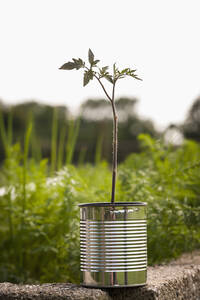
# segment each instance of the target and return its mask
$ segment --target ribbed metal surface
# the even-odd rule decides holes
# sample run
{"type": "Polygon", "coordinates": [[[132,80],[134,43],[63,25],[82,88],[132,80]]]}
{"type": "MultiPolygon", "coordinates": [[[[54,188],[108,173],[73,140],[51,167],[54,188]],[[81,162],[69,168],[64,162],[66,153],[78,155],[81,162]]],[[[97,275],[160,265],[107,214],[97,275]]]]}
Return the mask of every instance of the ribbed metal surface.
{"type": "Polygon", "coordinates": [[[89,271],[98,272],[101,268],[106,272],[115,272],[116,270],[125,271],[132,271],[146,268],[147,264],[146,253],[147,255],[146,240],[146,220],[136,221],[110,222],[104,222],[100,221],[96,222],[90,221],[81,221],[80,226],[81,234],[80,232],[81,255],[81,271],[89,271]],[[143,258],[133,260],[133,254],[143,255],[143,258]],[[117,260],[117,262],[113,261],[112,257],[117,255],[122,258],[117,260]],[[107,251],[112,250],[111,254],[107,251]]]}
{"type": "Polygon", "coordinates": [[[147,259],[147,231],[144,207],[142,207],[142,212],[140,211],[140,207],[133,208],[127,207],[117,207],[113,208],[99,207],[86,207],[81,211],[80,232],[81,266],[84,285],[108,287],[132,285],[142,285],[146,279],[147,259]],[[142,215],[143,219],[139,219],[142,215]],[[132,278],[134,282],[131,282],[132,278]]]}

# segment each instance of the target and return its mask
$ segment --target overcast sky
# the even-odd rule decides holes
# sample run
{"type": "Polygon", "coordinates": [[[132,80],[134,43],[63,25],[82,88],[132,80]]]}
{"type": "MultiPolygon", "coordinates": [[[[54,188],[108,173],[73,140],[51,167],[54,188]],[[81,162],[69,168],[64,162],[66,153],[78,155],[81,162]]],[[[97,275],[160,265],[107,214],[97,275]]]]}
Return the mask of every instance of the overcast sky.
{"type": "Polygon", "coordinates": [[[163,127],[170,123],[183,121],[189,108],[196,97],[200,96],[200,43],[199,39],[200,25],[200,0],[123,0],[103,0],[99,1],[91,0],[0,0],[0,97],[7,104],[25,100],[35,99],[46,103],[57,104],[65,104],[75,110],[81,102],[91,97],[99,98],[104,97],[103,92],[95,81],[82,88],[82,71],[62,71],[57,69],[73,57],[87,58],[88,47],[92,49],[96,57],[102,61],[102,65],[111,65],[116,62],[119,67],[132,67],[138,69],[137,74],[143,78],[142,82],[130,78],[120,81],[116,91],[116,97],[123,96],[135,97],[139,98],[138,111],[142,116],[153,119],[158,126],[163,127]]]}

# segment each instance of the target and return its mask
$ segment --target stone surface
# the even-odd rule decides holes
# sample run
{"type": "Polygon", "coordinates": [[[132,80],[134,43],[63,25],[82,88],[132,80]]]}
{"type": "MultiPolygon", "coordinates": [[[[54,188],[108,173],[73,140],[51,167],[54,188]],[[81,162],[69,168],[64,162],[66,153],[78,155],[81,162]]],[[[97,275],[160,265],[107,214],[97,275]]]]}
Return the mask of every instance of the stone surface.
{"type": "Polygon", "coordinates": [[[58,283],[53,284],[31,285],[19,285],[8,283],[0,283],[0,299],[3,300],[33,300],[31,299],[38,300],[55,300],[60,299],[71,300],[86,300],[84,299],[91,300],[111,300],[110,296],[105,292],[99,289],[89,289],[81,287],[76,285],[65,283],[60,284],[58,283]]]}
{"type": "Polygon", "coordinates": [[[161,266],[154,268],[148,268],[148,283],[145,287],[137,288],[132,288],[113,290],[108,291],[111,299],[123,300],[122,299],[130,300],[128,299],[147,300],[172,300],[176,299],[185,300],[200,300],[200,266],[192,265],[183,266],[173,265],[168,266],[161,266]]]}
{"type": "Polygon", "coordinates": [[[66,300],[70,299],[75,300],[113,300],[111,299],[120,300],[128,299],[147,300],[200,300],[200,252],[195,252],[191,254],[184,255],[178,260],[171,262],[170,264],[152,267],[148,267],[148,281],[146,286],[137,288],[96,289],[86,288],[71,284],[65,283],[60,284],[58,283],[53,284],[31,285],[17,285],[9,283],[0,283],[0,300],[30,300],[34,299],[41,300],[65,299],[66,300]]]}

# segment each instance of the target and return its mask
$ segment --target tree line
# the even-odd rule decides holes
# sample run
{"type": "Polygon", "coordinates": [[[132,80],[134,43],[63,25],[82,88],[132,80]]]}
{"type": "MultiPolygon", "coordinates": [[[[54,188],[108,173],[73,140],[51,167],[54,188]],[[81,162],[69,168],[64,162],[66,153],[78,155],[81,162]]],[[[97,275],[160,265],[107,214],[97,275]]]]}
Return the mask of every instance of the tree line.
{"type": "MultiPolygon", "coordinates": [[[[51,159],[53,149],[59,166],[68,163],[80,164],[86,162],[97,163],[103,159],[111,163],[112,155],[112,113],[110,105],[103,99],[89,99],[80,106],[77,116],[72,116],[69,109],[65,106],[52,106],[39,103],[35,101],[26,102],[10,106],[0,103],[0,131],[1,135],[0,144],[0,162],[5,158],[5,134],[8,138],[6,142],[19,143],[23,148],[25,130],[30,122],[32,122],[31,147],[31,155],[36,159],[47,158],[51,159]]],[[[141,118],[136,111],[138,100],[135,98],[124,98],[116,99],[116,106],[119,118],[119,133],[118,156],[119,162],[123,161],[127,155],[133,152],[140,152],[140,148],[137,136],[142,133],[146,133],[155,138],[161,138],[163,133],[156,130],[153,121],[141,118]]],[[[194,101],[189,111],[188,115],[184,123],[175,126],[186,138],[200,141],[200,97],[194,101]]]]}

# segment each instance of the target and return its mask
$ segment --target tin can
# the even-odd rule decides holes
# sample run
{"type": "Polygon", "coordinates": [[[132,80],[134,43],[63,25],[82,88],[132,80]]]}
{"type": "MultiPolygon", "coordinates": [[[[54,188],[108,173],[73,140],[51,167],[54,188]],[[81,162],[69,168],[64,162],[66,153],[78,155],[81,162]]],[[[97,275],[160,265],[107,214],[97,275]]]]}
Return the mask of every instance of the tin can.
{"type": "Polygon", "coordinates": [[[80,204],[80,255],[82,286],[108,288],[119,287],[140,286],[146,284],[147,274],[147,238],[146,203],[140,202],[118,202],[113,204],[109,203],[96,203],[80,204]]]}

